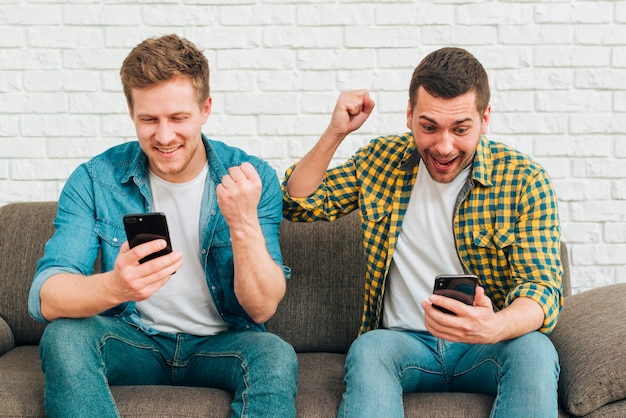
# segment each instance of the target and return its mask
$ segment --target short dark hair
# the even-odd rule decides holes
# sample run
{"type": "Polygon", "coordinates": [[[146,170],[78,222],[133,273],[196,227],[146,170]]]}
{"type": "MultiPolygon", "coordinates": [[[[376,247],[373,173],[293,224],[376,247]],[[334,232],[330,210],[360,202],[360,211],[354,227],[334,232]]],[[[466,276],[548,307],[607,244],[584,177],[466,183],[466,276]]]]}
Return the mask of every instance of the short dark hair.
{"type": "Polygon", "coordinates": [[[421,85],[428,93],[436,97],[453,98],[473,90],[476,94],[476,103],[478,112],[482,115],[489,105],[490,95],[488,76],[481,63],[470,53],[462,48],[446,47],[435,51],[426,56],[414,70],[409,89],[409,96],[411,108],[416,107],[418,90],[421,85]]]}
{"type": "Polygon", "coordinates": [[[149,38],[134,47],[124,61],[120,70],[121,81],[128,105],[132,108],[133,104],[132,89],[139,89],[163,83],[177,76],[189,77],[196,91],[198,103],[200,108],[210,95],[209,74],[209,63],[203,52],[191,42],[174,34],[159,37],[149,38]]]}

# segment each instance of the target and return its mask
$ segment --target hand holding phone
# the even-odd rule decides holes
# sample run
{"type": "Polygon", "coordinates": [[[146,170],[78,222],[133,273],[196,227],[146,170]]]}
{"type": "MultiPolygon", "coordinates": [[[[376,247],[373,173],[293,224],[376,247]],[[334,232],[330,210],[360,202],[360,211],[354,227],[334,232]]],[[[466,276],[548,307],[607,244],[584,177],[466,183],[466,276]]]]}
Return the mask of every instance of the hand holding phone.
{"type": "Polygon", "coordinates": [[[139,260],[142,263],[172,252],[171,242],[165,214],[158,212],[149,212],[151,213],[128,214],[123,217],[123,221],[130,248],[133,248],[138,245],[158,239],[164,239],[167,243],[166,248],[151,254],[139,260]]]}
{"type": "MultiPolygon", "coordinates": [[[[433,293],[439,295],[447,296],[460,301],[468,305],[473,305],[476,286],[477,286],[477,275],[459,274],[461,275],[436,275],[433,293]]],[[[449,310],[433,304],[433,307],[445,313],[456,315],[455,313],[449,310]]]]}

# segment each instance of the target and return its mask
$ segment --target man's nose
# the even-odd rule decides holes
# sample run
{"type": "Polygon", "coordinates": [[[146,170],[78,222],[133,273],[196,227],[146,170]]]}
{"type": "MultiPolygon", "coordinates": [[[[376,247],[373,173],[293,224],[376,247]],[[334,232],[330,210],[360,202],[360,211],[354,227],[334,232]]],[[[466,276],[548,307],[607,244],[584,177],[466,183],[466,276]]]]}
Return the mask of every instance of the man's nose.
{"type": "Polygon", "coordinates": [[[168,143],[174,139],[176,135],[174,131],[168,122],[159,122],[156,132],[156,138],[157,142],[164,144],[168,143]]]}
{"type": "Polygon", "coordinates": [[[449,132],[445,131],[438,136],[436,144],[434,148],[438,155],[443,156],[449,155],[453,152],[454,148],[454,139],[455,141],[454,135],[449,132]]]}

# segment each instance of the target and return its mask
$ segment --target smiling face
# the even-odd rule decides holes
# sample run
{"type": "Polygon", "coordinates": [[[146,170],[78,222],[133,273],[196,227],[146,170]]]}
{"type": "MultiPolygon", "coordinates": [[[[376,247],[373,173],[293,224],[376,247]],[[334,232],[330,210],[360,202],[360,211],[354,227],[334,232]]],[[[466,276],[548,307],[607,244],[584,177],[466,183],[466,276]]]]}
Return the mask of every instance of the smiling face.
{"type": "Polygon", "coordinates": [[[178,76],[162,83],[139,89],[132,89],[133,106],[129,108],[131,117],[135,125],[137,135],[141,148],[148,158],[150,168],[153,173],[167,181],[177,183],[190,181],[201,172],[207,159],[201,136],[202,125],[206,122],[210,113],[212,101],[210,96],[199,108],[196,92],[189,77],[178,76]]]}
{"type": "Polygon", "coordinates": [[[435,182],[448,183],[454,180],[462,170],[472,163],[478,143],[482,135],[486,134],[490,115],[490,106],[485,111],[483,115],[478,112],[476,104],[476,95],[473,90],[453,98],[448,99],[432,96],[421,85],[418,89],[415,107],[411,108],[410,101],[407,110],[407,126],[413,134],[415,145],[430,175],[435,182]]]}

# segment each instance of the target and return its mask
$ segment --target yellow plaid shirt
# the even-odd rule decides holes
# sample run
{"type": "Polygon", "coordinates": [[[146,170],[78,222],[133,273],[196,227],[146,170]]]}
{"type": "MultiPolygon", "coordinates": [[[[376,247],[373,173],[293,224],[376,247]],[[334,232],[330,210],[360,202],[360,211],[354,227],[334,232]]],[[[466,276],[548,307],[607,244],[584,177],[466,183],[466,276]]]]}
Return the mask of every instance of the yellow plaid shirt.
{"type": "MultiPolygon", "coordinates": [[[[560,259],[560,229],[557,201],[549,176],[540,165],[528,157],[500,143],[490,141],[483,137],[479,143],[474,160],[471,175],[457,198],[453,223],[457,253],[465,271],[478,275],[480,284],[498,309],[502,309],[519,297],[530,297],[543,307],[545,317],[541,332],[549,333],[556,324],[562,304],[562,269],[560,259]]],[[[364,250],[366,259],[365,298],[360,333],[380,327],[385,281],[418,170],[419,155],[416,151],[411,133],[376,138],[359,150],[345,163],[329,170],[317,191],[307,198],[291,198],[286,191],[286,184],[295,166],[288,168],[282,187],[284,196],[283,216],[287,219],[295,221],[333,220],[358,208],[362,221],[364,250]]]]}

